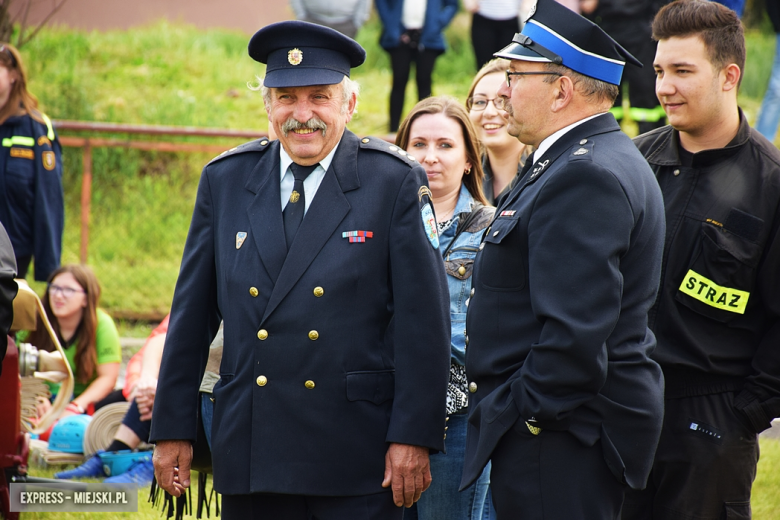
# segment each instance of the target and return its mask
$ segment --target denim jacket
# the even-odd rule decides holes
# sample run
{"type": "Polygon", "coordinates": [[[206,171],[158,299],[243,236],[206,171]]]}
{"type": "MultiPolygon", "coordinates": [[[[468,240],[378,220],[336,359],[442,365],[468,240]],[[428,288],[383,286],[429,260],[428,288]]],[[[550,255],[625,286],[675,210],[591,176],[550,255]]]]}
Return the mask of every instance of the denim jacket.
{"type": "MultiPolygon", "coordinates": [[[[467,305],[471,287],[473,264],[483,232],[492,218],[495,208],[489,207],[483,207],[481,215],[469,224],[469,228],[463,231],[449,250],[444,259],[450,297],[451,325],[451,355],[452,361],[460,365],[465,365],[465,326],[467,305]]],[[[462,185],[454,214],[454,221],[452,225],[440,234],[440,251],[443,255],[454,239],[460,224],[470,212],[475,202],[465,185],[462,185]]]]}

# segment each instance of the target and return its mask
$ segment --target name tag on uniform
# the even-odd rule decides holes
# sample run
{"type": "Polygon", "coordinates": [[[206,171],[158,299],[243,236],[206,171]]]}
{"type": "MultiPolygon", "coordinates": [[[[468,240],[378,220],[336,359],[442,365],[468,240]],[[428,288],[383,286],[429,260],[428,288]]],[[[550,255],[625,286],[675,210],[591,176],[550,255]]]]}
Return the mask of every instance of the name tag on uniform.
{"type": "Polygon", "coordinates": [[[689,270],[682,282],[679,288],[680,291],[712,307],[726,311],[740,314],[744,314],[746,306],[750,293],[732,288],[724,287],[717,284],[692,270],[689,270]]]}

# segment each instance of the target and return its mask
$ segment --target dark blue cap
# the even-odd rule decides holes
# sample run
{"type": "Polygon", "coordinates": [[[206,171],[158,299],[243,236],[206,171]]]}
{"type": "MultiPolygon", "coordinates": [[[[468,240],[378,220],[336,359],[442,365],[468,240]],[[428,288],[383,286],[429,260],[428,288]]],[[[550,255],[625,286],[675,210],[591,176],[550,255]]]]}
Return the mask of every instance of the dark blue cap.
{"type": "Polygon", "coordinates": [[[341,82],[345,76],[350,77],[350,68],[359,66],[365,61],[366,53],[362,46],[352,39],[333,29],[316,24],[300,21],[286,21],[268,25],[256,32],[249,42],[248,49],[250,57],[259,62],[267,65],[263,84],[267,87],[291,87],[336,84],[341,82]]]}
{"type": "Polygon", "coordinates": [[[493,55],[493,56],[514,60],[545,62],[551,62],[563,65],[581,74],[615,85],[619,85],[626,62],[642,67],[641,63],[597,25],[553,0],[538,0],[524,26],[522,32],[515,35],[511,44],[493,55]]]}

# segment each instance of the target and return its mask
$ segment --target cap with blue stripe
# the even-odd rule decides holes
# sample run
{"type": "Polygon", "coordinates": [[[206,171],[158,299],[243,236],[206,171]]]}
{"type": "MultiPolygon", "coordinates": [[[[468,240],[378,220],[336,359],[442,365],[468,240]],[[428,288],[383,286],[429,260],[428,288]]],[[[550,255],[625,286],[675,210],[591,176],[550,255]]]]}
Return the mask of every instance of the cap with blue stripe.
{"type": "Polygon", "coordinates": [[[619,85],[626,62],[642,67],[641,63],[597,25],[553,0],[538,0],[521,32],[516,34],[511,44],[493,55],[508,59],[561,64],[581,74],[615,85],[619,85]]]}

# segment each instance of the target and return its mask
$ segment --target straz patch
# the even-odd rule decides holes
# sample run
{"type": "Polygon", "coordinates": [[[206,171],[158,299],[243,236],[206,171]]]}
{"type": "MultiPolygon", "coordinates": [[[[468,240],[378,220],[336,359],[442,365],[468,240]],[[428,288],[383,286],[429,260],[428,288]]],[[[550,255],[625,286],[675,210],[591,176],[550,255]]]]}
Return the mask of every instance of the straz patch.
{"type": "Polygon", "coordinates": [[[53,170],[56,166],[56,157],[54,151],[44,151],[42,154],[42,163],[45,169],[49,171],[53,170]]]}
{"type": "Polygon", "coordinates": [[[21,158],[32,160],[34,159],[34,153],[32,149],[24,148],[12,147],[10,150],[10,157],[21,158]]]}
{"type": "Polygon", "coordinates": [[[740,314],[744,314],[747,303],[750,293],[748,292],[726,287],[722,287],[705,277],[689,269],[679,288],[680,291],[712,307],[726,311],[740,314]]]}
{"type": "Polygon", "coordinates": [[[421,216],[425,231],[428,238],[434,249],[439,249],[439,241],[437,224],[431,205],[427,203],[421,208],[421,216]]]}

